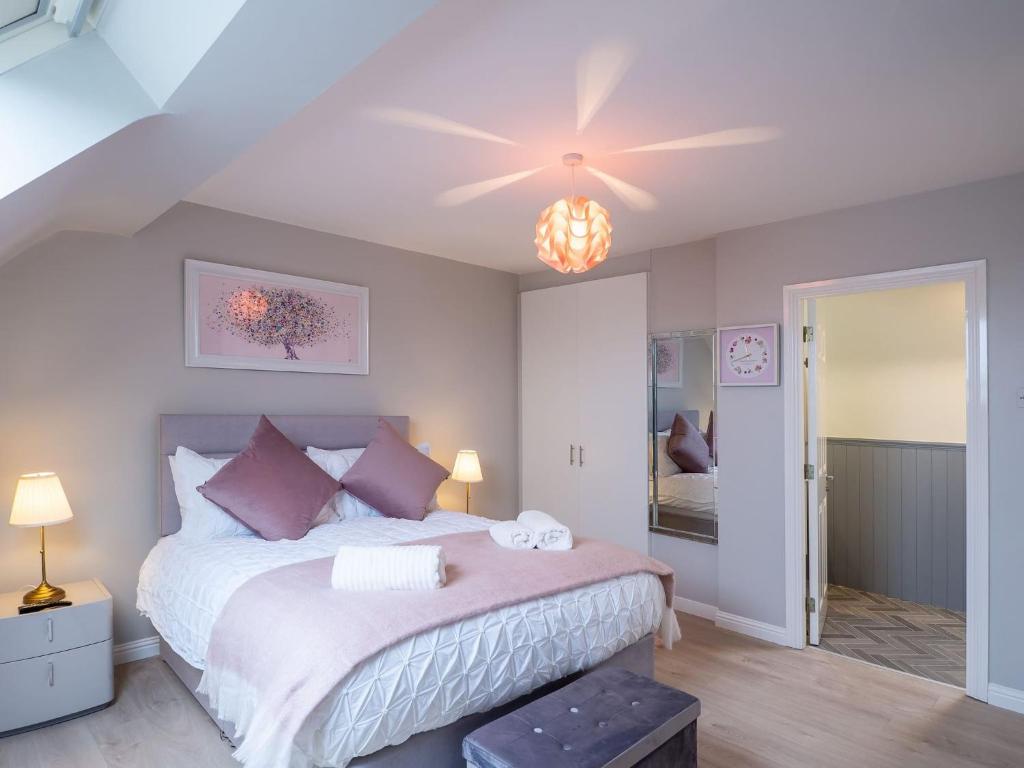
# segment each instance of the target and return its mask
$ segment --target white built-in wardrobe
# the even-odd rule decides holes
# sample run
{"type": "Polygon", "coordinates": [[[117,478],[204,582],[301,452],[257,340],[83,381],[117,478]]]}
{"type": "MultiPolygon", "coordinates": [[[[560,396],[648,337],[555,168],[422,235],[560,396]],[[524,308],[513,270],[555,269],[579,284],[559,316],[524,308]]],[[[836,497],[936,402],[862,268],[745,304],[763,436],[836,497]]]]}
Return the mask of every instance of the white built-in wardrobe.
{"type": "Polygon", "coordinates": [[[605,539],[644,553],[648,550],[647,358],[647,274],[641,273],[521,293],[520,315],[521,425],[521,501],[524,509],[542,509],[570,526],[577,535],[605,539]]]}

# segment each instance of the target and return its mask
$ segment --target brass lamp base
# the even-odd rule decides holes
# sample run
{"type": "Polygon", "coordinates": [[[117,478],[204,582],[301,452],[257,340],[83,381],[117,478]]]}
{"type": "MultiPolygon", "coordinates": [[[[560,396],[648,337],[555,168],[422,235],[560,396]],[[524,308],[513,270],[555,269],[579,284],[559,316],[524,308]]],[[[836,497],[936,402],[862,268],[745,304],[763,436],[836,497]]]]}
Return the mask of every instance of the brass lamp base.
{"type": "Polygon", "coordinates": [[[64,599],[66,595],[65,590],[59,587],[55,587],[46,582],[44,578],[42,583],[34,589],[30,591],[23,596],[23,604],[38,604],[49,603],[59,601],[64,599]]]}

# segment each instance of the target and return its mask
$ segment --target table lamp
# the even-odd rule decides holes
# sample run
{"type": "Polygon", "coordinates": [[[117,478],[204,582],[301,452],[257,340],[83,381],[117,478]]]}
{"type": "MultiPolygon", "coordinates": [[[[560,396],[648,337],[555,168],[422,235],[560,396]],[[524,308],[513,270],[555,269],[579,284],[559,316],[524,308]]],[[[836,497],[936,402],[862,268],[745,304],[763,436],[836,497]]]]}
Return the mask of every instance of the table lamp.
{"type": "Polygon", "coordinates": [[[470,484],[482,481],[482,474],[477,451],[473,450],[460,450],[457,454],[451,478],[457,481],[466,483],[466,513],[469,514],[470,508],[470,484]]]}
{"type": "Polygon", "coordinates": [[[42,570],[42,581],[37,587],[24,595],[23,599],[25,604],[49,603],[61,600],[66,596],[63,588],[51,586],[47,581],[45,551],[45,526],[63,523],[72,519],[73,515],[59,479],[55,473],[49,472],[22,475],[18,481],[10,517],[10,525],[20,527],[40,527],[40,550],[42,570]]]}

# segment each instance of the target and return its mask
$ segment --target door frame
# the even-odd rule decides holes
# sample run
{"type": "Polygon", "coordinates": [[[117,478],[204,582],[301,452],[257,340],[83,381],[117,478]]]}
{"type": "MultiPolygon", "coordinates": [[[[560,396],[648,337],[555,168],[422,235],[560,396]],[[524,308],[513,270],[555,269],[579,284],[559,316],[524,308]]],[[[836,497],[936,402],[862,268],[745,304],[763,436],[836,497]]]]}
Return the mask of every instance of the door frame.
{"type": "Polygon", "coordinates": [[[797,649],[806,647],[806,594],[807,514],[803,472],[804,454],[803,435],[804,431],[802,357],[802,301],[808,299],[951,282],[965,283],[967,400],[966,487],[966,531],[967,695],[983,701],[988,701],[989,667],[989,456],[986,261],[980,260],[783,286],[783,364],[785,464],[785,526],[786,644],[797,649]]]}

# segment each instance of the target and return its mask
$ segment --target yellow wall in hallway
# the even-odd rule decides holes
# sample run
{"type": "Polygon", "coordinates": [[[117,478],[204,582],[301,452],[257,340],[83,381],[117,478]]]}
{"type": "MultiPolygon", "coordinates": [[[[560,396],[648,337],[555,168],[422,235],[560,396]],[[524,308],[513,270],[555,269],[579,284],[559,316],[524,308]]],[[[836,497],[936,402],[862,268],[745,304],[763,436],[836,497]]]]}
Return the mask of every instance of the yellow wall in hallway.
{"type": "Polygon", "coordinates": [[[818,312],[825,339],[827,367],[825,398],[826,434],[834,437],[925,442],[964,443],[966,439],[965,295],[962,282],[826,298],[818,301],[818,312]]]}

